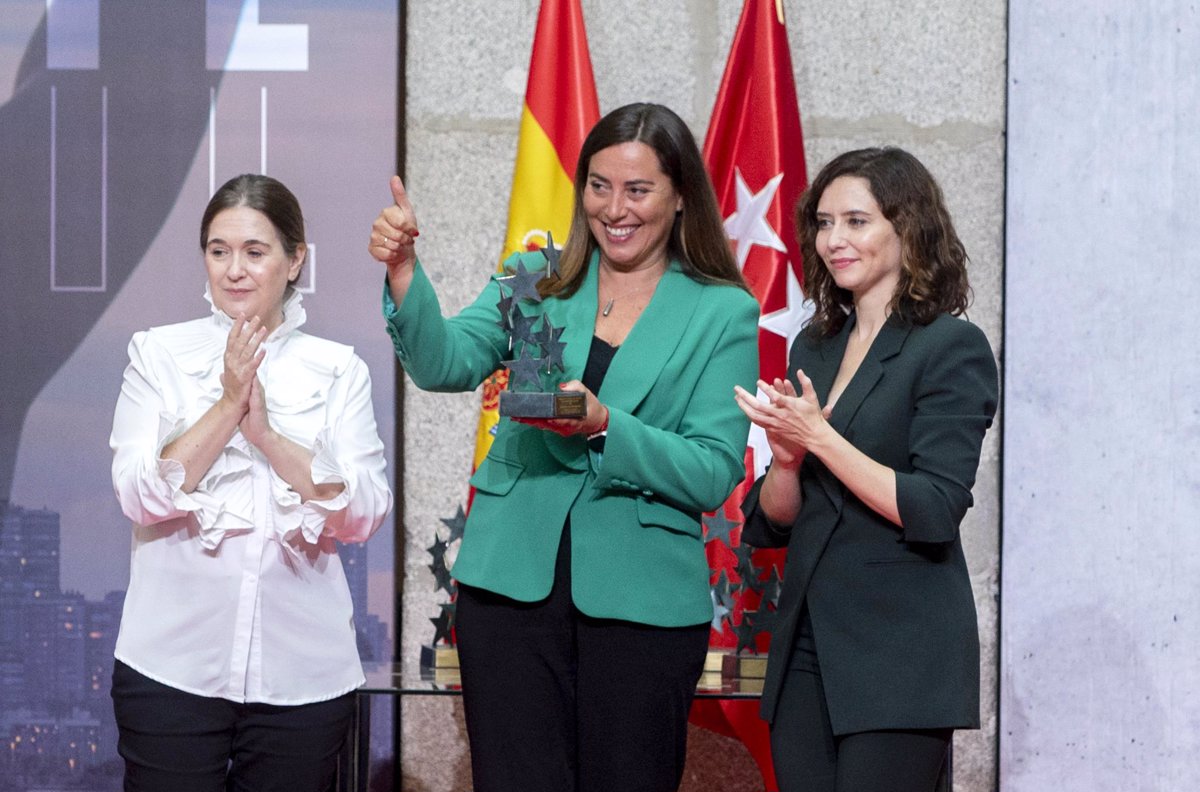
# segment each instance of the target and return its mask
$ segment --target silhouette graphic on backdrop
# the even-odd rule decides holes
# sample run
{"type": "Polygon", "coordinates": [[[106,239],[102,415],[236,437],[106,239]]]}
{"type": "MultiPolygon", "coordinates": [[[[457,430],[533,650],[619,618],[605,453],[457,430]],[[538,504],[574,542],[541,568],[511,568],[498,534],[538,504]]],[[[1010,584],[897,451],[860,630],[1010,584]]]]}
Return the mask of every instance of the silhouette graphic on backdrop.
{"type": "Polygon", "coordinates": [[[146,252],[173,207],[207,126],[209,88],[218,88],[224,72],[206,69],[205,3],[125,3],[99,2],[97,68],[47,68],[47,20],[45,16],[32,37],[19,68],[12,98],[0,108],[0,173],[4,174],[4,198],[0,205],[0,324],[4,340],[0,368],[4,384],[0,408],[0,501],[9,497],[22,425],[32,401],[87,335],[146,252]]]}

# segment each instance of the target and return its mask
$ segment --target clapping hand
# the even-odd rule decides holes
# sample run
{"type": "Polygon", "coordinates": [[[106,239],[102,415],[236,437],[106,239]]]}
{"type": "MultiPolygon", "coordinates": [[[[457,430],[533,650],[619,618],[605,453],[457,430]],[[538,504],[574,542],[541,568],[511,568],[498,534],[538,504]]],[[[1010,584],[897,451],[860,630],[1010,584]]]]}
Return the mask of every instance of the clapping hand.
{"type": "Polygon", "coordinates": [[[247,441],[260,448],[271,431],[268,418],[264,388],[257,375],[261,363],[265,357],[266,349],[263,343],[267,335],[267,330],[256,316],[248,320],[243,316],[239,316],[229,334],[224,355],[224,370],[220,378],[223,389],[222,398],[231,403],[240,417],[238,426],[247,441]]]}
{"type": "Polygon", "coordinates": [[[263,342],[267,335],[267,330],[257,316],[248,320],[240,315],[235,321],[227,339],[226,348],[223,356],[224,370],[220,377],[223,393],[221,398],[229,402],[240,416],[249,409],[252,387],[257,378],[257,372],[266,352],[263,342]]]}
{"type": "Polygon", "coordinates": [[[802,387],[798,394],[791,381],[776,378],[771,384],[761,379],[756,385],[765,398],[765,402],[739,386],[735,386],[735,397],[739,406],[753,424],[764,430],[776,464],[791,468],[798,467],[809,447],[828,426],[827,421],[832,408],[822,408],[816,395],[811,381],[802,370],[797,370],[797,380],[802,387]]]}

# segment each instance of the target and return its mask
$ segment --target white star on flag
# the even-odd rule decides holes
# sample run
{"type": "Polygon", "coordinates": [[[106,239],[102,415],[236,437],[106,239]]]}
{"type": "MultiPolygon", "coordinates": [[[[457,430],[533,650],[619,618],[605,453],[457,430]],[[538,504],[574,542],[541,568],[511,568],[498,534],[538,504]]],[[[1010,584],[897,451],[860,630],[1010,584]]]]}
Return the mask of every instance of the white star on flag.
{"type": "Polygon", "coordinates": [[[755,244],[773,249],[786,254],[787,248],[776,232],[766,220],[766,214],[770,207],[783,176],[782,172],[777,174],[757,193],[752,194],[739,169],[735,167],[737,210],[724,221],[725,229],[730,238],[737,241],[737,250],[736,255],[739,268],[744,268],[751,246],[755,244]]]}
{"type": "Polygon", "coordinates": [[[762,316],[759,321],[759,327],[786,339],[786,349],[790,352],[794,341],[812,311],[812,304],[805,301],[799,282],[792,267],[785,262],[786,274],[786,307],[762,316]]]}
{"type": "MultiPolygon", "coordinates": [[[[760,317],[759,326],[767,331],[786,338],[787,349],[789,353],[795,340],[812,311],[812,304],[805,300],[798,280],[792,267],[785,263],[787,274],[787,307],[760,317]]],[[[763,475],[773,456],[764,430],[756,425],[752,424],[749,431],[748,446],[753,449],[754,474],[756,478],[763,475]]],[[[756,393],[760,401],[767,401],[766,395],[760,390],[756,393]]]]}

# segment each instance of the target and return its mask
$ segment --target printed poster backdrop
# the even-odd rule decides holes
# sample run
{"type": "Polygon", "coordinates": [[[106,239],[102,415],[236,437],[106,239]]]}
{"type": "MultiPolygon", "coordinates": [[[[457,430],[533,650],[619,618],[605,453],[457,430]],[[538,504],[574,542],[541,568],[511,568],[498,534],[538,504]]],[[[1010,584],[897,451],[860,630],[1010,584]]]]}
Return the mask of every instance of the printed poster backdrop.
{"type": "MultiPolygon", "coordinates": [[[[119,790],[121,769],[109,696],[112,655],[128,573],[130,530],[111,491],[108,437],[130,336],[139,329],[207,315],[198,221],[213,188],[241,172],[269,173],[297,193],[305,213],[311,257],[303,277],[309,332],[353,345],[372,371],[376,417],[391,460],[394,417],[393,359],[378,313],[381,273],[365,254],[364,238],[372,218],[389,197],[386,179],[394,167],[397,1],[393,0],[174,0],[170,2],[101,0],[0,0],[0,320],[3,330],[0,415],[0,790],[44,789],[119,790]]],[[[361,653],[369,663],[391,660],[393,553],[390,521],[368,544],[342,549],[355,606],[361,653]]],[[[390,722],[372,728],[381,753],[390,752],[390,722]]]]}

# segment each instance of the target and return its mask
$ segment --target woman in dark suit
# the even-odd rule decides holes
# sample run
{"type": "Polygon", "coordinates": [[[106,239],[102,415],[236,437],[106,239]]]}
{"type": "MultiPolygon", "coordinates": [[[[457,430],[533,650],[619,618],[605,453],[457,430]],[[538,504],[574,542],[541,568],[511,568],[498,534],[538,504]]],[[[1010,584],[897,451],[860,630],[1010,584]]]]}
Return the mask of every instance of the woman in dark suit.
{"type": "MultiPolygon", "coordinates": [[[[519,308],[535,328],[563,328],[563,388],[585,393],[587,414],[577,419],[502,419],[487,458],[470,480],[477,491],[452,573],[459,583],[456,626],[475,791],[561,792],[627,789],[664,792],[677,788],[683,771],[688,711],[705,657],[712,611],[700,515],[719,506],[741,478],[748,421],[727,395],[735,385],[751,386],[757,367],[757,302],[745,287],[729,247],[701,156],[686,125],[665,106],[638,103],[613,110],[596,125],[583,143],[574,180],[574,215],[557,273],[539,279],[540,302],[522,300],[519,308]]],[[[383,311],[400,361],[417,386],[432,390],[471,390],[520,348],[511,350],[496,307],[503,293],[494,277],[474,303],[452,318],[443,318],[432,286],[415,254],[416,218],[401,183],[394,179],[393,204],[375,220],[368,251],[388,267],[383,311]]],[[[505,267],[520,272],[545,268],[546,258],[538,252],[513,257],[505,267]]]]}
{"type": "Polygon", "coordinates": [[[766,430],[774,461],[743,503],[746,520],[742,540],[752,545],[789,548],[761,708],[771,727],[772,750],[781,792],[929,792],[934,788],[954,729],[979,726],[979,651],[974,601],[958,529],[971,500],[983,437],[996,411],[998,388],[995,360],[984,333],[959,317],[968,304],[967,257],[934,179],[914,156],[895,148],[848,151],[827,164],[798,203],[795,221],[802,244],[806,294],[815,304],[815,315],[790,352],[790,381],[758,382],[763,398],[737,387],[736,400],[751,421],[766,430]]]}

